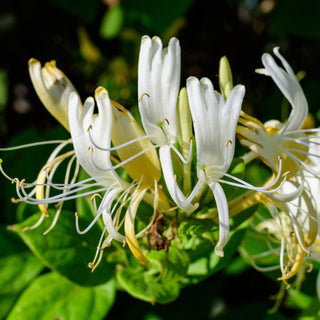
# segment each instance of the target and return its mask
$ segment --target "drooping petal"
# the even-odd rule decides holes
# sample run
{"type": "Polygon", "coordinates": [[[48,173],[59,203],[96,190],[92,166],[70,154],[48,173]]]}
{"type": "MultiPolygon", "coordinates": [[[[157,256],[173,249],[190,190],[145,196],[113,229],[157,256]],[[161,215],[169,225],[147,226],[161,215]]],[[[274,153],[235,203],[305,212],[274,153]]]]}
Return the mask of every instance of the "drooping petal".
{"type": "Polygon", "coordinates": [[[301,87],[291,67],[279,52],[279,47],[274,48],[274,53],[280,60],[285,69],[285,70],[278,66],[274,59],[270,54],[266,53],[262,56],[262,61],[267,71],[292,106],[292,110],[286,125],[282,131],[287,131],[300,129],[302,125],[306,118],[308,113],[308,104],[301,87]]]}
{"type": "Polygon", "coordinates": [[[149,260],[145,257],[137,240],[135,230],[135,219],[138,207],[143,197],[147,190],[146,188],[140,189],[142,188],[137,188],[132,195],[132,196],[125,219],[125,232],[127,243],[131,251],[137,259],[141,262],[145,264],[149,263],[149,260]]]}
{"type": "Polygon", "coordinates": [[[225,194],[220,184],[218,183],[210,183],[208,184],[212,191],[216,202],[218,212],[219,222],[219,238],[218,242],[215,247],[215,252],[218,256],[223,257],[224,255],[223,248],[228,241],[229,237],[229,215],[228,202],[226,198],[225,194]]]}

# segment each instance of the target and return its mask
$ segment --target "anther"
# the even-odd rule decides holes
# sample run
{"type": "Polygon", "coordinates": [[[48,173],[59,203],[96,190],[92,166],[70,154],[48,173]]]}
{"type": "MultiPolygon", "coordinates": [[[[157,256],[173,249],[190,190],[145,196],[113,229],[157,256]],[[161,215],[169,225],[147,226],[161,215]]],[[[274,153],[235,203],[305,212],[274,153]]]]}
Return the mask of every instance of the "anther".
{"type": "Polygon", "coordinates": [[[77,212],[75,212],[75,215],[76,219],[79,219],[79,216],[77,212]]]}
{"type": "Polygon", "coordinates": [[[87,132],[92,129],[92,126],[91,123],[87,129],[87,132]]]}
{"type": "Polygon", "coordinates": [[[12,185],[13,184],[16,182],[19,186],[19,179],[18,178],[14,178],[12,181],[12,185]]]}
{"type": "Polygon", "coordinates": [[[188,140],[188,142],[190,142],[194,139],[190,136],[188,140]]]}
{"type": "Polygon", "coordinates": [[[174,175],[174,183],[177,183],[177,177],[178,176],[174,175]]]}
{"type": "Polygon", "coordinates": [[[102,196],[98,193],[93,194],[90,198],[90,201],[94,199],[96,197],[100,197],[98,198],[102,199],[102,196]]]}
{"type": "Polygon", "coordinates": [[[140,103],[143,97],[146,96],[149,98],[150,98],[150,95],[148,93],[145,93],[141,94],[141,95],[138,100],[139,104],[140,103]]]}
{"type": "Polygon", "coordinates": [[[162,123],[166,122],[168,126],[169,124],[169,120],[165,118],[161,120],[161,124],[162,123]]]}
{"type": "Polygon", "coordinates": [[[88,150],[92,152],[90,153],[93,153],[93,148],[94,147],[90,146],[89,145],[88,150]]]}
{"type": "Polygon", "coordinates": [[[307,273],[311,273],[313,269],[313,264],[310,264],[309,269],[308,267],[307,273]]]}
{"type": "Polygon", "coordinates": [[[286,171],[286,172],[282,174],[282,177],[284,177],[288,175],[291,175],[291,172],[290,171],[286,171]]]}
{"type": "Polygon", "coordinates": [[[232,141],[229,139],[228,139],[225,144],[225,148],[226,147],[230,144],[232,144],[232,141]]]}
{"type": "Polygon", "coordinates": [[[11,199],[10,199],[12,203],[17,204],[20,202],[20,201],[12,197],[11,199]]]}
{"type": "Polygon", "coordinates": [[[122,247],[125,247],[126,243],[126,240],[124,238],[123,242],[122,247]]]}
{"type": "Polygon", "coordinates": [[[18,183],[19,187],[20,188],[21,188],[23,184],[23,183],[27,180],[23,179],[18,183]]]}

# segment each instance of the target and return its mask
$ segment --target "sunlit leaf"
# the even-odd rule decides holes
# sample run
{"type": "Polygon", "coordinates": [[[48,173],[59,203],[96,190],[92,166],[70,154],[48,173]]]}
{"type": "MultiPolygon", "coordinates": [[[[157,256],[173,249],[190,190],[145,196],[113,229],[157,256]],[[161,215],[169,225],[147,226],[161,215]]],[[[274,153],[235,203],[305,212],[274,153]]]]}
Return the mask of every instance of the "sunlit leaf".
{"type": "Polygon", "coordinates": [[[179,280],[185,276],[187,272],[189,264],[189,258],[183,249],[171,246],[168,252],[161,251],[151,251],[147,256],[148,260],[156,263],[160,265],[161,277],[160,275],[161,282],[166,282],[175,281],[179,280]]]}
{"type": "Polygon", "coordinates": [[[125,268],[117,271],[117,279],[119,282],[128,293],[137,298],[143,300],[148,301],[152,303],[168,303],[174,300],[178,297],[180,290],[180,285],[176,282],[170,282],[162,283],[156,279],[154,275],[147,272],[142,272],[136,269],[129,268],[125,268]]]}
{"type": "Polygon", "coordinates": [[[214,251],[214,245],[209,241],[202,239],[201,241],[195,242],[196,246],[187,250],[191,261],[186,279],[186,284],[196,283],[219,271],[230,263],[231,260],[238,248],[242,240],[245,233],[245,229],[239,229],[239,230],[232,232],[228,242],[224,248],[224,256],[225,257],[221,258],[216,255],[214,251]]]}
{"type": "Polygon", "coordinates": [[[99,320],[104,318],[113,305],[115,297],[115,286],[113,281],[107,283],[96,287],[82,287],[73,283],[56,273],[50,273],[37,278],[24,292],[9,315],[8,320],[48,320],[57,319],[80,320],[99,320]]]}

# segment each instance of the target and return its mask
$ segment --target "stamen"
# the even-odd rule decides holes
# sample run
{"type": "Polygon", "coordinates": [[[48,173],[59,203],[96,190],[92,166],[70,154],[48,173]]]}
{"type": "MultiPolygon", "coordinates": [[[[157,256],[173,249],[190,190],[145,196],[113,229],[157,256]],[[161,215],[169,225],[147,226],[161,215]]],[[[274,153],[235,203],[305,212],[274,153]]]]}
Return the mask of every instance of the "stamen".
{"type": "Polygon", "coordinates": [[[182,154],[177,150],[175,146],[171,145],[171,147],[180,159],[184,164],[188,164],[190,161],[192,157],[193,147],[192,141],[193,141],[192,137],[189,137],[189,149],[188,158],[185,160],[182,154]]]}
{"type": "Polygon", "coordinates": [[[33,143],[26,144],[18,146],[5,148],[0,148],[0,151],[12,151],[26,148],[31,147],[39,146],[43,145],[54,144],[65,144],[72,143],[72,139],[67,139],[69,140],[60,140],[44,141],[33,143]]]}
{"type": "Polygon", "coordinates": [[[80,234],[84,234],[88,232],[90,230],[100,217],[102,213],[102,210],[99,214],[98,212],[97,214],[90,224],[89,224],[87,228],[86,228],[82,231],[80,230],[79,225],[79,217],[77,212],[75,212],[76,224],[76,229],[79,235],[80,234]]]}
{"type": "Polygon", "coordinates": [[[25,232],[28,230],[32,230],[38,228],[36,227],[40,226],[46,216],[46,215],[42,213],[40,217],[36,223],[34,225],[25,227],[22,231],[25,232]]]}
{"type": "MultiPolygon", "coordinates": [[[[108,152],[115,151],[128,146],[128,145],[132,144],[141,140],[150,138],[151,137],[147,135],[136,138],[122,144],[114,147],[110,147],[108,148],[97,145],[93,139],[90,129],[90,126],[92,130],[92,128],[91,124],[88,129],[89,137],[90,141],[94,147],[98,149],[99,150],[108,152]]],[[[92,147],[88,147],[91,149],[92,149],[92,147]]]]}
{"type": "Polygon", "coordinates": [[[158,147],[157,145],[154,145],[150,147],[141,151],[134,155],[130,157],[116,165],[108,168],[102,168],[99,166],[98,166],[93,157],[94,156],[91,156],[91,160],[94,166],[99,170],[104,172],[113,171],[121,167],[127,163],[137,158],[150,150],[154,149],[158,147]]]}
{"type": "Polygon", "coordinates": [[[276,184],[281,176],[282,166],[282,159],[283,158],[279,157],[279,168],[277,174],[277,175],[273,181],[268,185],[261,187],[257,187],[250,184],[243,180],[226,173],[223,175],[231,179],[239,183],[237,183],[221,179],[218,179],[218,182],[231,185],[236,187],[245,188],[251,190],[258,191],[267,194],[272,194],[276,191],[282,188],[284,184],[286,181],[286,176],[284,176],[284,178],[281,182],[279,186],[274,189],[268,190],[276,184]]]}

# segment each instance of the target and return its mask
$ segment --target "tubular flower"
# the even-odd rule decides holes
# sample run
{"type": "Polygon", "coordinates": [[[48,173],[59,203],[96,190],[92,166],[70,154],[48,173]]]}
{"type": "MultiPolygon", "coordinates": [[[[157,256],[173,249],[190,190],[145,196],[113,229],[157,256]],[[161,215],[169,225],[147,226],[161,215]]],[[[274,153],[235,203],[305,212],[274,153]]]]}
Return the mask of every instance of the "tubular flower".
{"type": "MultiPolygon", "coordinates": [[[[171,39],[167,48],[163,48],[160,38],[156,37],[151,38],[144,36],[141,42],[138,71],[138,83],[139,109],[144,129],[152,142],[159,147],[159,155],[162,168],[167,168],[167,163],[172,163],[172,149],[185,164],[190,162],[192,151],[192,140],[188,136],[179,141],[182,145],[182,150],[185,149],[185,139],[189,146],[187,159],[179,152],[175,146],[178,138],[179,124],[177,120],[177,110],[180,79],[180,47],[178,39],[174,38],[171,39]]],[[[169,192],[172,198],[175,199],[174,184],[173,176],[169,170],[163,170],[164,177],[169,192]]],[[[190,203],[183,209],[189,213],[193,211],[198,207],[190,203]]],[[[181,90],[180,98],[181,105],[186,105],[184,90],[181,90]]]]}
{"type": "Polygon", "coordinates": [[[258,120],[242,112],[239,121],[240,125],[237,128],[237,134],[241,143],[249,148],[269,167],[275,172],[279,170],[277,158],[281,157],[282,161],[282,173],[290,173],[291,179],[297,187],[289,193],[284,192],[284,188],[273,194],[274,200],[283,201],[290,201],[300,195],[303,189],[305,180],[303,170],[315,175],[319,175],[318,171],[311,167],[308,163],[309,160],[319,157],[312,152],[317,144],[317,138],[313,134],[319,131],[316,129],[303,129],[302,126],[306,119],[308,112],[308,105],[306,99],[299,83],[290,66],[279,52],[279,48],[275,48],[274,53],[280,60],[284,68],[279,67],[271,55],[266,53],[262,57],[262,61],[265,67],[262,72],[271,76],[274,81],[292,106],[292,110],[288,119],[285,124],[275,120],[268,121],[267,123],[263,124],[258,120]]]}
{"type": "MultiPolygon", "coordinates": [[[[99,187],[91,194],[96,194],[102,191],[105,192],[100,204],[96,211],[96,217],[92,223],[93,224],[101,215],[109,235],[106,243],[112,239],[122,242],[126,241],[134,255],[143,263],[149,262],[143,254],[137,241],[134,229],[135,216],[140,202],[148,189],[152,188],[157,193],[157,182],[160,177],[160,164],[153,146],[129,112],[119,105],[111,102],[105,89],[100,87],[96,91],[96,100],[99,113],[93,115],[94,103],[93,98],[88,98],[85,102],[82,110],[79,99],[75,93],[70,96],[69,109],[69,121],[71,134],[76,155],[80,164],[90,176],[90,181],[97,181],[89,184],[99,187]],[[113,203],[120,197],[130,202],[123,222],[120,218],[121,210],[117,210],[117,203],[113,207],[113,203]],[[123,166],[135,181],[130,184],[119,177],[115,170],[123,166]],[[111,151],[117,151],[120,161],[117,165],[113,165],[111,161],[111,151]],[[124,221],[125,227],[125,235],[119,234],[119,229],[124,221]],[[111,148],[111,140],[115,146],[111,148]]],[[[155,211],[158,204],[155,202],[155,211]]],[[[159,196],[155,196],[156,202],[159,196]]]]}
{"type": "MultiPolygon", "coordinates": [[[[209,79],[204,78],[200,81],[194,77],[190,77],[187,82],[187,88],[197,147],[197,171],[198,181],[188,198],[183,195],[176,182],[173,187],[175,195],[173,197],[178,206],[183,209],[190,208],[191,203],[198,192],[207,184],[211,189],[215,199],[219,215],[219,239],[215,249],[216,254],[223,257],[223,247],[228,240],[229,230],[229,222],[228,205],[226,197],[220,183],[222,178],[226,173],[230,165],[233,158],[235,145],[235,131],[245,90],[244,86],[236,86],[225,101],[222,95],[214,91],[212,84],[209,79]]],[[[163,163],[163,171],[167,171],[173,178],[173,170],[171,162],[163,163]]]]}

